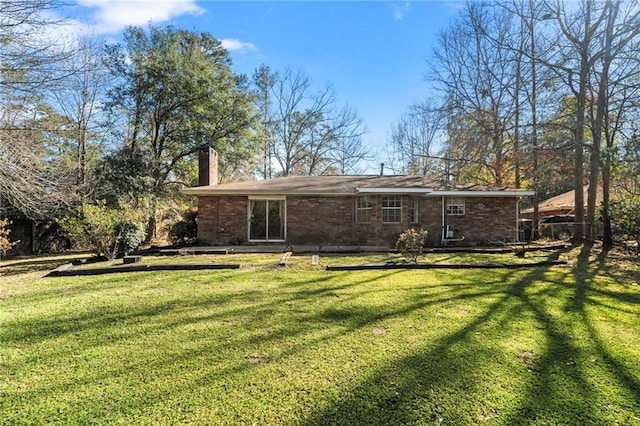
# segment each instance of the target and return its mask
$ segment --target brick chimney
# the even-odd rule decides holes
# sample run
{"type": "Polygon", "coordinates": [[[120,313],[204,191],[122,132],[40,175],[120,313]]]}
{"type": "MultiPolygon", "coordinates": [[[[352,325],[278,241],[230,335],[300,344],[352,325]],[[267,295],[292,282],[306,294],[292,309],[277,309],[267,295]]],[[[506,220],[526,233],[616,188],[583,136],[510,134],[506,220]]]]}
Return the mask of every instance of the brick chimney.
{"type": "Polygon", "coordinates": [[[217,185],[218,181],[218,160],[217,153],[212,147],[204,147],[199,149],[199,180],[198,185],[200,186],[217,185]]]}

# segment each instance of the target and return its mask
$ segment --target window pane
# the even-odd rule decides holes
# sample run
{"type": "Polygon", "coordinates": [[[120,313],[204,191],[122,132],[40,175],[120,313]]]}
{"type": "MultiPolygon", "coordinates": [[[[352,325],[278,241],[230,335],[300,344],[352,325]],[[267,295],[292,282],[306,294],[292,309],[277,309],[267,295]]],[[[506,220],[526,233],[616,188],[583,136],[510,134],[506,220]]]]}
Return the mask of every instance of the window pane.
{"type": "Polygon", "coordinates": [[[266,228],[267,206],[267,200],[250,200],[250,207],[251,205],[250,212],[251,215],[250,220],[250,240],[266,240],[266,228]]]}
{"type": "Polygon", "coordinates": [[[356,213],[356,221],[359,223],[366,223],[371,222],[371,211],[369,210],[358,210],[356,213]]]}
{"type": "Polygon", "coordinates": [[[401,197],[397,196],[386,196],[384,197],[383,198],[383,208],[400,208],[401,206],[401,197]]]}
{"type": "Polygon", "coordinates": [[[447,199],[446,206],[447,214],[452,215],[465,215],[465,199],[447,199]]]}
{"type": "Polygon", "coordinates": [[[369,197],[364,196],[362,197],[358,197],[357,200],[357,207],[362,209],[366,208],[370,208],[372,203],[369,197]]]}
{"type": "Polygon", "coordinates": [[[383,209],[382,215],[382,219],[383,223],[399,223],[401,220],[401,212],[400,210],[390,209],[383,209]]]}
{"type": "Polygon", "coordinates": [[[410,199],[409,214],[410,219],[410,223],[415,224],[419,223],[419,217],[418,213],[419,205],[419,198],[417,197],[411,197],[410,199]]]}
{"type": "Polygon", "coordinates": [[[261,241],[285,240],[285,200],[250,200],[250,207],[249,240],[261,241]]]}
{"type": "Polygon", "coordinates": [[[384,196],[382,200],[382,223],[401,223],[401,196],[384,196]]]}
{"type": "Polygon", "coordinates": [[[284,240],[284,201],[280,200],[268,200],[268,240],[284,240]]]}
{"type": "Polygon", "coordinates": [[[371,222],[371,216],[372,200],[367,196],[361,196],[356,198],[356,223],[367,223],[371,222]]]}

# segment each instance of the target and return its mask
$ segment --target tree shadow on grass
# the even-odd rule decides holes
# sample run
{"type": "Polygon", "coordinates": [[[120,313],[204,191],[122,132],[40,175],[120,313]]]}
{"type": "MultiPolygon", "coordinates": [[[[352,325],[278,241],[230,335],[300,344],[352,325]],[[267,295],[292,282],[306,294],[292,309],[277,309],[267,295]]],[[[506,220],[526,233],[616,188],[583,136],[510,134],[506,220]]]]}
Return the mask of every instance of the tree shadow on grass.
{"type": "Polygon", "coordinates": [[[62,255],[59,257],[54,256],[45,258],[36,257],[20,258],[4,260],[0,264],[0,276],[4,275],[6,276],[23,274],[33,272],[48,272],[63,264],[84,256],[83,254],[72,258],[67,255],[62,255]]]}
{"type": "MultiPolygon", "coordinates": [[[[248,374],[266,364],[297,356],[315,347],[364,330],[369,330],[381,321],[454,298],[451,292],[414,299],[399,307],[368,308],[352,303],[354,298],[375,299],[380,291],[387,291],[385,286],[368,284],[381,279],[380,274],[364,274],[355,279],[320,273],[316,278],[305,278],[276,288],[283,291],[272,298],[264,298],[264,289],[236,291],[229,290],[206,297],[177,295],[171,301],[166,298],[139,300],[136,306],[120,305],[110,302],[72,311],[65,308],[63,314],[5,322],[4,329],[12,331],[3,336],[8,347],[27,344],[37,346],[48,341],[63,341],[67,344],[39,357],[38,365],[57,365],[71,360],[72,365],[105,345],[121,348],[159,342],[154,336],[173,335],[173,330],[204,325],[217,328],[217,338],[206,332],[188,335],[192,342],[172,349],[158,358],[151,349],[149,356],[124,360],[121,365],[91,370],[81,378],[73,375],[62,375],[20,392],[21,397],[30,401],[36,406],[59,399],[59,395],[81,393],[83,388],[95,387],[98,383],[136,382],[141,375],[152,374],[158,377],[172,377],[193,372],[181,372],[180,365],[212,365],[211,369],[197,371],[193,379],[180,378],[171,387],[171,393],[188,395],[198,389],[207,390],[232,377],[248,374]],[[218,368],[220,354],[231,353],[238,355],[237,348],[245,348],[246,356],[218,368]],[[280,324],[277,319],[282,315],[291,316],[289,324],[280,324]],[[305,309],[305,304],[314,305],[321,303],[321,308],[305,309]],[[300,305],[301,309],[291,310],[289,304],[300,305]],[[296,336],[310,336],[297,341],[296,336]]],[[[140,382],[145,389],[145,397],[133,404],[137,411],[166,397],[162,386],[152,390],[140,382]]],[[[109,404],[131,404],[136,397],[126,395],[129,389],[123,389],[122,394],[109,404]]],[[[15,374],[23,360],[16,359],[5,366],[15,374]]],[[[400,271],[390,271],[382,277],[392,281],[400,271]]],[[[104,286],[84,290],[96,292],[94,298],[99,298],[104,286]]],[[[112,292],[118,285],[118,280],[105,286],[112,292]]],[[[102,407],[92,407],[98,412],[102,412],[102,407]]],[[[68,408],[59,415],[69,415],[68,408]]],[[[485,292],[493,293],[493,289],[486,287],[485,292]]]]}
{"type": "MultiPolygon", "coordinates": [[[[458,326],[451,326],[437,339],[427,339],[412,353],[398,354],[372,368],[349,389],[340,389],[299,424],[471,424],[493,420],[505,424],[530,423],[596,423],[600,393],[593,389],[581,365],[585,353],[572,332],[584,319],[567,322],[548,301],[574,302],[578,313],[590,295],[586,287],[577,301],[569,297],[574,289],[560,283],[548,282],[547,269],[500,272],[492,283],[482,285],[465,280],[437,285],[419,280],[431,280],[431,273],[413,274],[417,283],[405,287],[399,304],[363,303],[381,299],[401,271],[387,271],[383,275],[367,273],[319,274],[272,286],[239,291],[229,288],[218,293],[166,296],[156,301],[151,297],[135,307],[113,303],[97,307],[58,318],[45,317],[12,336],[10,344],[72,336],[86,337],[106,333],[114,338],[82,342],[82,348],[60,348],[60,353],[51,353],[53,365],[65,359],[75,360],[79,353],[106,344],[136,345],[151,342],[162,343],[162,336],[171,337],[176,329],[205,327],[201,331],[184,334],[192,341],[156,356],[130,360],[117,367],[96,369],[77,382],[69,376],[21,393],[31,401],[45,401],[67,392],[79,392],[83,386],[129,381],[144,390],[144,398],[136,392],[111,397],[111,404],[132,415],[143,413],[159,401],[171,406],[165,381],[153,387],[138,378],[144,374],[177,379],[169,385],[172,398],[187,398],[194,393],[226,388],[225,384],[239,376],[260,377],[260,373],[274,363],[299,357],[322,346],[363,336],[381,344],[394,333],[371,337],[372,328],[417,313],[424,315],[477,300],[478,311],[466,312],[458,326]],[[509,328],[525,315],[532,317],[546,345],[519,364],[517,351],[495,350],[501,339],[485,335],[490,328],[506,335],[517,332],[509,328]],[[239,358],[222,364],[220,358],[230,354],[239,358]],[[495,376],[501,371],[507,371],[507,380],[495,376]],[[191,372],[189,365],[198,365],[200,370],[191,372]],[[287,324],[279,321],[287,316],[287,324]]],[[[637,381],[623,363],[617,361],[606,364],[628,392],[637,396],[637,381]]],[[[236,419],[250,423],[260,417],[246,412],[236,419]]],[[[219,274],[202,274],[214,283],[219,274]]],[[[231,403],[223,394],[216,401],[231,403]]],[[[605,354],[603,341],[595,348],[605,354]]],[[[246,393],[240,397],[252,401],[246,393]]],[[[96,412],[107,410],[100,405],[96,412]]]]}
{"type": "MultiPolygon", "coordinates": [[[[513,287],[513,293],[534,315],[538,323],[543,326],[548,343],[546,352],[535,363],[535,380],[531,381],[520,407],[508,414],[505,424],[534,423],[594,424],[631,423],[640,421],[640,416],[631,414],[640,412],[640,385],[629,364],[622,362],[609,350],[594,326],[594,319],[587,309],[588,305],[603,307],[592,299],[593,294],[603,295],[618,303],[630,305],[638,301],[637,295],[594,289],[594,278],[599,274],[606,273],[606,253],[600,253],[594,262],[590,261],[592,246],[586,245],[581,248],[575,267],[567,273],[572,277],[570,293],[561,298],[562,310],[554,313],[539,303],[527,292],[523,281],[513,287]],[[627,397],[615,396],[619,392],[627,397]]],[[[635,311],[617,306],[612,308],[629,314],[635,311]]]]}
{"type": "Polygon", "coordinates": [[[423,423],[474,424],[496,419],[500,424],[601,424],[609,406],[621,403],[601,389],[595,389],[586,357],[595,350],[606,364],[604,374],[610,374],[634,401],[613,414],[615,421],[626,418],[640,406],[638,381],[629,368],[616,360],[596,334],[582,308],[588,297],[588,282],[578,274],[575,294],[571,298],[564,285],[547,282],[544,269],[536,269],[517,278],[510,290],[471,321],[412,355],[399,357],[391,363],[383,366],[373,375],[366,377],[347,393],[342,395],[326,408],[298,423],[303,425],[338,424],[398,425],[423,423]],[[517,384],[501,383],[501,379],[494,377],[494,372],[512,366],[512,360],[502,359],[492,352],[491,344],[500,344],[476,339],[486,324],[499,317],[503,326],[517,321],[517,315],[531,315],[544,338],[543,347],[539,353],[529,353],[520,372],[515,372],[517,384]],[[573,300],[577,314],[574,320],[569,320],[548,300],[573,300]],[[590,336],[592,342],[581,342],[579,335],[585,329],[590,336]],[[495,390],[507,385],[501,395],[487,395],[486,389],[495,390]],[[540,287],[541,283],[545,288],[532,292],[531,287],[540,287]]]}
{"type": "MultiPolygon", "coordinates": [[[[604,338],[595,325],[594,321],[587,309],[589,305],[599,305],[593,296],[604,296],[628,308],[628,311],[618,306],[613,307],[607,306],[608,309],[630,312],[640,313],[637,307],[640,300],[640,292],[633,293],[627,289],[620,291],[608,291],[598,287],[594,277],[602,274],[609,275],[611,269],[606,263],[607,251],[598,252],[594,263],[589,262],[593,248],[592,244],[585,244],[581,250],[578,264],[575,270],[576,284],[574,297],[566,307],[577,312],[581,317],[591,342],[598,356],[597,360],[603,363],[611,374],[612,378],[629,396],[638,413],[640,412],[640,376],[632,374],[629,363],[638,359],[620,359],[609,350],[604,338]]],[[[635,334],[636,346],[640,343],[640,334],[635,334]]],[[[634,420],[640,422],[640,413],[634,420]]]]}
{"type": "Polygon", "coordinates": [[[512,410],[506,417],[506,424],[512,424],[533,422],[538,423],[597,424],[599,417],[592,404],[598,400],[598,394],[593,389],[581,366],[585,359],[580,344],[576,341],[573,328],[575,324],[566,325],[561,313],[553,312],[537,301],[525,290],[529,283],[520,281],[512,288],[512,293],[533,316],[543,331],[546,340],[544,352],[538,355],[531,367],[531,378],[522,396],[520,407],[512,410]]]}
{"type": "Polygon", "coordinates": [[[475,422],[474,414],[455,410],[450,401],[469,395],[477,394],[482,386],[483,372],[478,369],[477,363],[487,355],[488,347],[481,345],[472,348],[470,341],[475,340],[475,333],[486,320],[500,309],[501,301],[491,306],[487,311],[460,329],[436,342],[428,345],[425,351],[408,356],[398,358],[388,365],[384,365],[372,376],[363,378],[359,385],[348,393],[343,395],[329,407],[300,423],[305,425],[334,424],[400,425],[431,422],[438,422],[444,419],[453,424],[467,424],[475,422]]]}

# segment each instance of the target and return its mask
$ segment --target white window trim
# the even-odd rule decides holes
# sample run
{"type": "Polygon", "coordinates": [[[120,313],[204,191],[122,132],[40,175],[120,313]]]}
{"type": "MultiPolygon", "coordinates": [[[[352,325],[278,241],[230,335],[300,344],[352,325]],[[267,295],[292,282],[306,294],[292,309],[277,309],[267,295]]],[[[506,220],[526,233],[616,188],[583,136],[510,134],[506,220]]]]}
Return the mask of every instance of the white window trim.
{"type": "Polygon", "coordinates": [[[252,195],[247,197],[250,200],[267,200],[282,201],[286,201],[286,196],[258,196],[252,195]]]}
{"type": "Polygon", "coordinates": [[[374,202],[372,196],[364,196],[360,195],[356,197],[355,204],[355,220],[356,224],[368,224],[372,223],[372,217],[374,202]],[[369,221],[358,221],[358,213],[363,211],[369,211],[369,221]],[[362,199],[366,199],[369,200],[369,207],[360,207],[358,202],[362,199]]]}
{"type": "Polygon", "coordinates": [[[247,209],[247,241],[252,242],[285,242],[287,237],[287,204],[285,196],[248,196],[247,209]],[[283,212],[284,216],[283,227],[284,225],[283,239],[269,239],[263,240],[255,239],[251,239],[251,201],[284,201],[284,210],[283,212]]]}
{"type": "Polygon", "coordinates": [[[466,202],[465,198],[457,197],[446,198],[446,214],[449,216],[462,216],[466,215],[466,202]],[[455,207],[457,211],[451,211],[455,207]]]}
{"type": "MultiPolygon", "coordinates": [[[[402,223],[402,196],[396,195],[392,196],[388,195],[382,197],[381,210],[381,218],[383,224],[397,224],[402,223]],[[394,212],[399,211],[399,221],[385,221],[385,209],[387,212],[394,211],[394,212]],[[399,206],[387,207],[384,206],[384,198],[392,198],[401,200],[399,206]]],[[[395,217],[395,212],[394,215],[395,217]]]]}
{"type": "Polygon", "coordinates": [[[408,205],[409,213],[410,217],[409,218],[410,224],[418,224],[420,219],[419,217],[420,215],[419,208],[420,202],[420,198],[416,196],[413,196],[409,197],[409,207],[408,205]],[[411,216],[415,215],[415,221],[413,217],[411,216]]]}

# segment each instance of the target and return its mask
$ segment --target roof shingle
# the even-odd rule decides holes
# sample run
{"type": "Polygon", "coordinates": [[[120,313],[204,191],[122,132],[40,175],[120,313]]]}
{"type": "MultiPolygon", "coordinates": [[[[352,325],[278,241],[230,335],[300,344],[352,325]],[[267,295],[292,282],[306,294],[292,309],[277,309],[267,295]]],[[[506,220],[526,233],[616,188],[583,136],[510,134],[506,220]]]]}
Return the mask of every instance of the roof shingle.
{"type": "Polygon", "coordinates": [[[463,184],[454,182],[426,179],[418,176],[398,175],[389,176],[385,175],[335,175],[330,176],[291,176],[271,179],[229,183],[183,189],[184,193],[192,195],[277,195],[352,195],[367,189],[374,189],[382,194],[386,190],[390,192],[401,192],[405,189],[407,193],[423,192],[436,194],[452,192],[495,193],[495,195],[509,195],[513,196],[532,195],[532,191],[515,190],[503,187],[492,187],[473,184],[463,184]]]}

